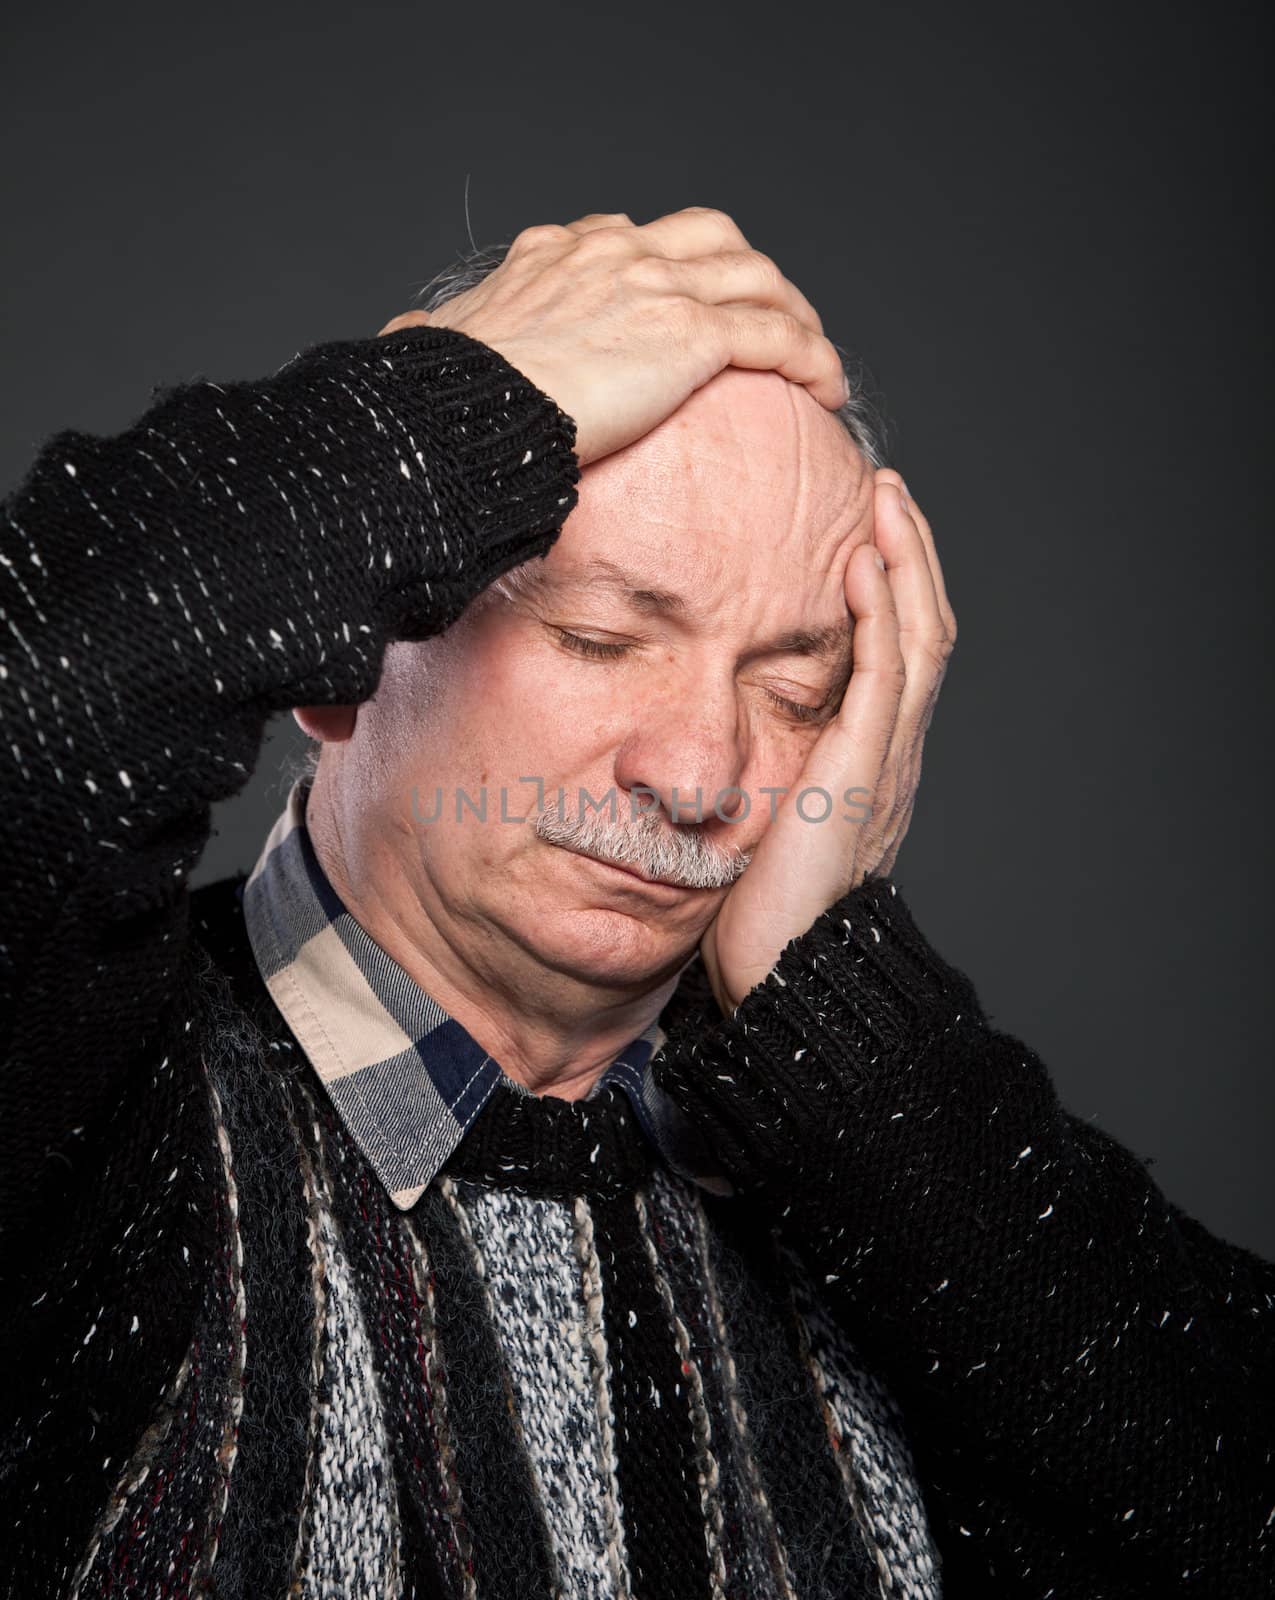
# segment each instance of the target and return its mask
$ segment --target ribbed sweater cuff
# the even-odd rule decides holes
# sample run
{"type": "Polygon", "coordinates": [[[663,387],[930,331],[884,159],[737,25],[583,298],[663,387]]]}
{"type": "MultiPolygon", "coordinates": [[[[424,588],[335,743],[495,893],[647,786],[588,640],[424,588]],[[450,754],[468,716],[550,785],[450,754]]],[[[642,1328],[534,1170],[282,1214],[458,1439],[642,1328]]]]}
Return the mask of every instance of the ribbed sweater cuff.
{"type": "Polygon", "coordinates": [[[734,1013],[697,1032],[671,1036],[656,1067],[658,1080],[703,1129],[744,1190],[763,1177],[773,1158],[789,1169],[807,1131],[823,1128],[829,1115],[829,1090],[852,1095],[922,1055],[930,1042],[959,1020],[984,1022],[973,984],[935,952],[918,928],[895,883],[871,877],[825,910],[806,932],[785,947],[767,978],[747,995],[734,1013]]]}
{"type": "MultiPolygon", "coordinates": [[[[580,469],[575,456],[576,424],[555,402],[491,347],[451,328],[410,328],[373,340],[329,342],[306,352],[283,370],[327,371],[337,383],[351,366],[364,366],[372,354],[392,382],[397,421],[406,427],[400,470],[407,480],[422,477],[435,513],[467,540],[468,576],[462,581],[465,599],[477,593],[516,559],[542,552],[573,507],[580,469]],[[434,458],[452,464],[447,474],[430,474],[426,459],[416,447],[428,439],[434,458]]],[[[438,605],[432,598],[418,620],[409,589],[402,597],[395,635],[408,639],[438,631],[438,605]]]]}
{"type": "Polygon", "coordinates": [[[804,935],[789,943],[766,982],[745,999],[756,999],[755,1009],[769,1012],[806,1032],[817,1029],[832,1002],[846,1031],[839,1043],[841,1050],[848,1046],[860,1069],[875,1059],[890,1059],[903,1050],[915,1050],[924,1039],[943,1029],[959,1015],[980,1014],[972,983],[936,953],[916,924],[897,886],[888,878],[871,877],[824,912],[804,935]]]}

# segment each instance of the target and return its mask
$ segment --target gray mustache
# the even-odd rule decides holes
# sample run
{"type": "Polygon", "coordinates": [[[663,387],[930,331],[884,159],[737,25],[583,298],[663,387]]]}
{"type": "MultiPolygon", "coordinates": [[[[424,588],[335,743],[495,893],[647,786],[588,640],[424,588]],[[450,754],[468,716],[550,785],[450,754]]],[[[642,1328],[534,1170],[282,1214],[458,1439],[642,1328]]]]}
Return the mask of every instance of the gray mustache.
{"type": "Polygon", "coordinates": [[[728,887],[742,875],[752,855],[738,846],[725,849],[690,827],[674,828],[665,825],[653,814],[645,811],[624,825],[598,814],[573,817],[562,813],[554,800],[537,812],[534,823],[536,834],[544,841],[641,871],[646,876],[690,888],[709,889],[728,887]]]}

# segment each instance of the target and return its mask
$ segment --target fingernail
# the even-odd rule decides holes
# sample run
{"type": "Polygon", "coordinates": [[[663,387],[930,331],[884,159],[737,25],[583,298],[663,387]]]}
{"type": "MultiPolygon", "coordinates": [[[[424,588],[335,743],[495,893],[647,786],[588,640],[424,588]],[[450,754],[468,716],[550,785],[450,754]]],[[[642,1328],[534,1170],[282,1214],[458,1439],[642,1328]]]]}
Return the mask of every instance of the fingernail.
{"type": "Polygon", "coordinates": [[[909,504],[909,496],[906,484],[901,482],[899,486],[899,496],[902,507],[906,510],[909,504]]]}
{"type": "Polygon", "coordinates": [[[875,563],[880,571],[885,571],[885,563],[883,558],[879,551],[874,554],[875,563]]]}

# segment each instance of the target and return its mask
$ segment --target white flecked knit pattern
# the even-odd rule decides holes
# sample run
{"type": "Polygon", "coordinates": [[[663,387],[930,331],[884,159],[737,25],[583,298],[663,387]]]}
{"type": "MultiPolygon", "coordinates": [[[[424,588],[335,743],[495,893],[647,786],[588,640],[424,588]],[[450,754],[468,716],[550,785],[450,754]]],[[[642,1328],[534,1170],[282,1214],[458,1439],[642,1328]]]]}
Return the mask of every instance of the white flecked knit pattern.
{"type": "Polygon", "coordinates": [[[463,1204],[476,1246],[481,1251],[498,1335],[519,1403],[522,1426],[559,1569],[562,1594],[577,1600],[614,1600],[617,1591],[607,1549],[601,1433],[587,1345],[585,1302],[571,1208],[561,1202],[528,1197],[506,1189],[471,1193],[463,1204]]]}
{"type": "Polygon", "coordinates": [[[112,1533],[151,1474],[157,1448],[167,1440],[177,1419],[179,1404],[187,1393],[192,1367],[192,1358],[188,1354],[165,1395],[153,1422],[142,1436],[90,1538],[89,1546],[66,1591],[68,1600],[80,1600],[106,1537],[112,1533]]]}
{"type": "Polygon", "coordinates": [[[380,1596],[394,1600],[399,1591],[395,1488],[382,1401],[376,1381],[372,1347],[342,1242],[327,1204],[319,1207],[319,1242],[327,1288],[322,1411],[310,1517],[311,1527],[301,1593],[309,1600],[380,1596]]]}
{"type": "Polygon", "coordinates": [[[901,1417],[891,1397],[862,1361],[848,1337],[830,1320],[822,1301],[811,1292],[809,1281],[796,1259],[790,1256],[795,1298],[809,1364],[824,1410],[836,1456],[865,1536],[877,1562],[881,1595],[891,1600],[937,1600],[941,1592],[934,1548],[901,1417]]]}
{"type": "Polygon", "coordinates": [[[650,1202],[666,1234],[693,1260],[704,1301],[704,1313],[716,1345],[726,1408],[715,1423],[722,1434],[731,1435],[734,1470],[741,1476],[740,1490],[746,1497],[752,1514],[741,1517],[737,1536],[746,1543],[742,1561],[751,1600],[799,1600],[787,1557],[762,1480],[748,1422],[747,1410],[739,1393],[737,1373],[720,1296],[712,1268],[707,1237],[707,1222],[700,1198],[684,1180],[662,1168],[657,1168],[651,1183],[650,1202]]]}
{"type": "Polygon", "coordinates": [[[222,1158],[228,1208],[231,1222],[230,1271],[236,1327],[227,1410],[218,1455],[219,1481],[211,1541],[195,1571],[195,1586],[202,1585],[211,1573],[215,1561],[220,1528],[225,1512],[238,1445],[238,1433],[244,1398],[243,1384],[247,1353],[245,1332],[247,1321],[244,1289],[242,1237],[239,1224],[239,1202],[232,1153],[219,1094],[210,1079],[209,1091],[218,1146],[222,1158]]]}

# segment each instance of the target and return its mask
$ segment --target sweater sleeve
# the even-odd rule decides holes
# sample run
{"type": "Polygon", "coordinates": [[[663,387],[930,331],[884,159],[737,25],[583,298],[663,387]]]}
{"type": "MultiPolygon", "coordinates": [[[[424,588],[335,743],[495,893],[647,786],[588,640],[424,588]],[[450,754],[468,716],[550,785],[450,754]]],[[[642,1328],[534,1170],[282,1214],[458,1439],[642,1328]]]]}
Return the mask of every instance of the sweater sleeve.
{"type": "Polygon", "coordinates": [[[1062,1110],[1044,1065],[1025,1043],[989,1025],[968,978],[942,960],[922,937],[894,883],[873,878],[825,911],[733,1013],[700,1033],[670,1037],[656,1070],[660,1083],[704,1129],[742,1196],[782,1230],[822,1284],[829,1305],[891,1383],[907,1415],[945,1563],[945,1595],[1079,1596],[1271,1593],[1275,1492],[1275,1267],[1212,1236],[1165,1199],[1140,1162],[1113,1139],[1062,1110]]]}
{"type": "Polygon", "coordinates": [[[169,391],[128,430],[108,439],[68,431],[50,440],[7,505],[0,528],[0,689],[4,727],[0,845],[6,879],[0,933],[0,1238],[10,1238],[74,1181],[86,1130],[100,1124],[165,1036],[188,931],[188,879],[211,832],[211,808],[248,784],[268,718],[294,705],[360,703],[375,691],[386,643],[441,632],[495,576],[548,549],[577,498],[574,422],[493,350],[455,331],[428,328],[317,347],[257,383],[194,382],[169,391]]]}

